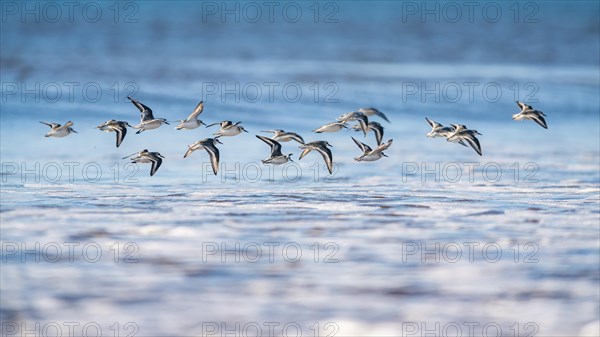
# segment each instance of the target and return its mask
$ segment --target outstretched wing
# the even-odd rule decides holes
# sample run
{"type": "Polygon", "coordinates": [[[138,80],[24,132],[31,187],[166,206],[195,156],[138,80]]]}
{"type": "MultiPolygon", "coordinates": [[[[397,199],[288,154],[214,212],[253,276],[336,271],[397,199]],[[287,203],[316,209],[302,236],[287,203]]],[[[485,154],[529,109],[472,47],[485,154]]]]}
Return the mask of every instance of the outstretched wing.
{"type": "Polygon", "coordinates": [[[39,122],[48,126],[51,128],[57,128],[61,126],[60,124],[55,123],[51,123],[40,121],[39,122]]]}
{"type": "Polygon", "coordinates": [[[305,143],[303,139],[300,135],[296,133],[290,132],[289,134],[292,139],[301,144],[305,144],[305,143]]]}
{"type": "Polygon", "coordinates": [[[536,115],[532,115],[531,118],[532,120],[541,126],[546,129],[548,128],[545,119],[539,114],[534,114],[536,115]]]}
{"type": "Polygon", "coordinates": [[[190,121],[190,120],[194,119],[203,112],[204,105],[203,101],[200,101],[193,111],[186,119],[186,121],[190,121]]]}
{"type": "Polygon", "coordinates": [[[353,137],[351,137],[352,139],[355,143],[363,152],[363,153],[370,152],[373,150],[367,145],[357,140],[353,137]]]}
{"type": "Polygon", "coordinates": [[[212,144],[208,144],[204,145],[204,149],[205,148],[209,155],[213,171],[213,172],[216,176],[218,171],[219,165],[219,161],[220,157],[219,150],[212,144]]]}
{"type": "Polygon", "coordinates": [[[368,119],[366,115],[362,114],[362,116],[359,116],[357,119],[365,136],[367,136],[366,135],[368,131],[368,123],[369,125],[368,119]]]}
{"type": "Polygon", "coordinates": [[[477,138],[473,135],[469,135],[466,137],[462,139],[467,142],[481,157],[482,154],[481,147],[480,143],[477,138]]]}
{"type": "Polygon", "coordinates": [[[393,139],[390,139],[387,143],[379,145],[374,151],[375,152],[382,152],[386,150],[392,145],[393,141],[393,139]]]}
{"type": "Polygon", "coordinates": [[[301,154],[300,153],[299,160],[300,160],[310,152],[311,152],[312,149],[308,147],[306,148],[304,148],[304,149],[301,154]]]}
{"type": "Polygon", "coordinates": [[[153,176],[162,164],[162,160],[160,157],[156,156],[152,156],[148,158],[151,162],[152,164],[151,169],[150,176],[153,176]]]}
{"type": "Polygon", "coordinates": [[[378,145],[381,145],[382,140],[384,133],[384,129],[379,123],[375,122],[370,122],[369,124],[369,128],[374,131],[375,137],[376,137],[376,141],[378,145]]]}
{"type": "Polygon", "coordinates": [[[282,155],[281,151],[281,147],[280,143],[274,140],[260,135],[256,135],[257,138],[261,139],[261,140],[269,145],[271,149],[271,156],[280,156],[282,155]]]}
{"type": "Polygon", "coordinates": [[[112,128],[116,134],[116,147],[118,148],[121,144],[124,139],[127,132],[127,129],[125,125],[120,124],[116,126],[113,126],[112,128]]]}
{"type": "Polygon", "coordinates": [[[154,119],[153,113],[151,109],[149,107],[134,99],[129,96],[126,97],[132,102],[132,103],[141,113],[141,117],[142,121],[154,119]]]}
{"type": "Polygon", "coordinates": [[[322,155],[322,156],[325,162],[329,172],[331,175],[333,172],[333,160],[331,151],[325,146],[320,146],[315,149],[322,155]]]}

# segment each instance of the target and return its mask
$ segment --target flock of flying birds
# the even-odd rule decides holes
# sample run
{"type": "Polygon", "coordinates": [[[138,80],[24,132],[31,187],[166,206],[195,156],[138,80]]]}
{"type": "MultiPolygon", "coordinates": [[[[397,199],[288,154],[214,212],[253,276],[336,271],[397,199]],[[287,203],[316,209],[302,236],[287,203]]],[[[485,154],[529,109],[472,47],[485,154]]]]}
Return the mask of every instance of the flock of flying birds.
{"type": "MultiPolygon", "coordinates": [[[[374,108],[361,108],[357,110],[341,115],[336,121],[322,126],[314,130],[315,133],[334,132],[349,128],[348,123],[354,121],[359,123],[350,127],[354,130],[361,131],[366,136],[369,131],[373,131],[377,145],[374,149],[352,137],[352,139],[363,153],[354,159],[358,161],[375,161],[387,156],[383,153],[392,145],[392,138],[383,144],[384,128],[380,123],[368,120],[371,115],[380,117],[389,123],[389,119],[380,111],[374,108]]],[[[235,136],[248,131],[244,129],[240,122],[223,121],[207,125],[198,119],[204,108],[204,104],[202,100],[186,119],[177,121],[176,130],[188,130],[195,129],[205,124],[208,128],[219,124],[220,128],[213,137],[200,140],[189,146],[183,157],[186,158],[196,150],[204,150],[208,152],[214,175],[218,172],[220,155],[216,144],[223,144],[218,138],[235,136]]],[[[332,145],[326,141],[316,141],[305,143],[304,139],[297,133],[277,129],[262,131],[274,134],[271,138],[256,134],[257,138],[269,145],[271,152],[269,158],[262,160],[264,164],[280,165],[291,161],[292,153],[283,155],[280,142],[296,141],[300,144],[299,148],[303,150],[298,158],[301,159],[313,150],[321,154],[329,172],[333,173],[333,157],[330,149],[332,145]]],[[[116,147],[120,146],[126,136],[128,126],[137,130],[136,135],[147,130],[157,129],[164,124],[169,125],[169,121],[163,118],[155,118],[151,109],[133,98],[127,97],[141,113],[141,119],[139,124],[132,126],[126,122],[112,119],[96,127],[99,131],[116,132],[116,147]]],[[[426,136],[431,138],[445,137],[447,141],[471,147],[481,156],[481,145],[476,135],[482,135],[476,130],[468,129],[465,125],[453,124],[447,128],[441,124],[426,118],[432,129],[426,136]]],[[[152,152],[144,150],[122,158],[130,159],[132,163],[151,163],[150,176],[154,175],[161,165],[164,158],[159,152],[152,152]]],[[[546,129],[547,125],[544,118],[545,114],[517,100],[520,112],[512,116],[513,120],[521,120],[530,119],[546,129]]],[[[69,121],[63,125],[54,123],[40,122],[49,126],[51,130],[44,137],[63,137],[76,132],[72,127],[74,122],[69,121]]]]}

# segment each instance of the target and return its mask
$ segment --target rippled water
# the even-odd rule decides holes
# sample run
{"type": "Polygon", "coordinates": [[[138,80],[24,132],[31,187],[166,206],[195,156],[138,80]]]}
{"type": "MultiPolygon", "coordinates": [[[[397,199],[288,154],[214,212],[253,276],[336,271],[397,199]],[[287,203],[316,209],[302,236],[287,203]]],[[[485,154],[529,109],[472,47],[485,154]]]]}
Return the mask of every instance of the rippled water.
{"type": "Polygon", "coordinates": [[[65,336],[71,323],[75,335],[92,335],[100,328],[103,335],[223,335],[229,331],[238,335],[292,335],[300,328],[302,336],[424,335],[427,329],[438,335],[470,335],[479,335],[525,336],[598,335],[599,324],[600,121],[598,49],[598,5],[590,2],[539,4],[539,24],[516,24],[506,16],[496,24],[401,21],[402,3],[339,3],[338,24],[236,23],[201,22],[203,6],[182,1],[166,8],[156,2],[139,4],[138,24],[34,23],[2,22],[1,200],[2,274],[0,317],[4,335],[24,335],[24,327],[51,336],[57,324],[65,336]],[[176,131],[169,127],[127,136],[121,148],[114,148],[114,135],[99,132],[92,127],[113,117],[135,123],[139,113],[124,99],[133,87],[135,96],[167,120],[183,119],[201,98],[207,102],[202,118],[207,124],[226,119],[243,121],[250,133],[222,140],[220,173],[212,175],[205,152],[182,159],[188,144],[210,135],[211,130],[176,131]],[[374,105],[391,117],[383,139],[395,139],[387,157],[372,163],[356,163],[352,158],[360,154],[350,136],[373,145],[373,134],[365,138],[353,131],[319,135],[309,131],[363,105],[374,105]],[[312,153],[299,161],[296,144],[282,144],[297,162],[272,169],[261,164],[269,148],[253,136],[271,127],[297,131],[307,140],[326,139],[332,143],[336,172],[329,176],[319,155],[312,153]],[[484,156],[441,139],[427,139],[426,115],[445,124],[458,122],[480,130],[484,156]],[[64,97],[53,103],[44,95],[11,94],[6,82],[31,87],[56,82],[63,89],[68,81],[98,84],[104,95],[94,103],[77,91],[72,101],[64,97]],[[509,118],[517,109],[514,100],[533,93],[534,105],[548,114],[548,131],[529,121],[517,123],[509,118]],[[120,158],[145,148],[160,152],[167,158],[156,175],[150,178],[148,165],[130,166],[120,158]],[[79,133],[63,139],[46,139],[40,120],[63,122],[70,118],[79,133]],[[246,95],[208,94],[211,84],[242,87],[257,84],[264,94],[255,103],[246,95]],[[422,96],[420,85],[433,88],[458,85],[463,94],[455,103],[445,94],[422,96]],[[304,92],[298,102],[292,102],[279,89],[292,82],[304,92]],[[489,82],[500,87],[502,96],[495,101],[480,90],[489,82]],[[279,84],[272,100],[267,95],[267,82],[279,84]],[[467,82],[477,84],[469,100],[467,82]],[[414,83],[420,88],[414,95],[407,92],[414,83]],[[529,45],[526,55],[514,46],[529,45]]]}

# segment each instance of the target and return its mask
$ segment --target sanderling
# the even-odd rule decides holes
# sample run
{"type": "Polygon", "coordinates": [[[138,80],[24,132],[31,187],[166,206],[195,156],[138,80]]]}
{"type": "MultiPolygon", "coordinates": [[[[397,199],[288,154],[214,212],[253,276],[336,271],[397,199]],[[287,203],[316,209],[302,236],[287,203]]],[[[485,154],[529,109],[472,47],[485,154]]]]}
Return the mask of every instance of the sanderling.
{"type": "Polygon", "coordinates": [[[203,101],[200,101],[191,114],[184,120],[179,121],[179,123],[176,127],[177,130],[188,129],[193,129],[197,128],[201,125],[207,125],[202,122],[202,121],[198,119],[198,117],[203,111],[204,105],[203,101]]]}
{"type": "Polygon", "coordinates": [[[527,119],[531,120],[535,122],[547,130],[547,124],[543,116],[547,116],[541,111],[535,110],[532,106],[524,104],[525,103],[516,100],[517,105],[521,108],[521,112],[512,116],[512,120],[522,120],[527,119]]]}
{"type": "Polygon", "coordinates": [[[451,124],[455,128],[454,132],[448,135],[447,141],[452,142],[456,142],[461,143],[459,142],[463,141],[467,143],[481,156],[482,152],[480,143],[476,136],[477,135],[482,135],[476,130],[469,130],[466,126],[458,124],[451,124]]]}
{"type": "Polygon", "coordinates": [[[328,124],[327,124],[320,127],[314,130],[312,131],[316,133],[331,132],[336,132],[348,127],[345,122],[333,122],[328,124]]]}
{"type": "Polygon", "coordinates": [[[71,133],[78,133],[73,129],[71,127],[73,124],[73,122],[69,121],[64,124],[66,125],[63,125],[55,123],[49,123],[41,121],[39,122],[50,127],[52,129],[44,136],[47,137],[64,137],[70,134],[71,133]]]}
{"type": "Polygon", "coordinates": [[[273,139],[258,135],[255,136],[260,139],[269,145],[271,149],[271,154],[269,158],[261,161],[265,164],[271,164],[278,165],[286,163],[291,160],[291,153],[287,155],[283,155],[281,151],[281,144],[273,139]]]}
{"type": "Polygon", "coordinates": [[[198,141],[193,144],[188,146],[188,149],[184,155],[184,158],[188,157],[191,153],[197,150],[205,150],[208,152],[210,159],[214,175],[217,175],[219,164],[219,160],[220,156],[218,148],[217,149],[216,144],[224,144],[218,140],[218,136],[214,138],[206,138],[198,141]]]}
{"type": "Polygon", "coordinates": [[[304,151],[300,154],[299,159],[302,159],[306,155],[313,150],[318,151],[322,156],[325,162],[327,167],[330,174],[333,172],[333,157],[331,152],[327,147],[334,147],[326,141],[315,141],[299,146],[304,151]]]}
{"type": "Polygon", "coordinates": [[[276,130],[265,130],[260,132],[267,132],[274,133],[274,136],[270,138],[272,139],[281,142],[287,142],[291,140],[295,140],[297,142],[301,144],[305,144],[303,139],[299,134],[292,132],[287,132],[283,130],[279,129],[274,129],[276,130]]]}
{"type": "Polygon", "coordinates": [[[150,176],[153,176],[162,164],[162,158],[165,158],[158,152],[149,152],[146,148],[144,150],[129,156],[123,157],[123,159],[130,158],[132,163],[152,163],[151,167],[150,176]]]}
{"type": "Polygon", "coordinates": [[[342,115],[337,118],[341,122],[346,122],[355,120],[359,122],[362,130],[365,136],[368,130],[368,124],[369,122],[367,117],[364,113],[355,111],[356,112],[350,112],[342,115]]]}
{"type": "MultiPolygon", "coordinates": [[[[381,145],[382,140],[384,133],[384,129],[382,125],[380,123],[376,122],[369,122],[368,126],[368,130],[373,130],[373,131],[375,135],[376,141],[378,145],[381,145]]],[[[352,127],[356,131],[361,131],[362,129],[360,124],[358,124],[352,127]]]]}
{"type": "Polygon", "coordinates": [[[382,152],[388,149],[394,140],[390,139],[386,144],[380,144],[374,151],[367,145],[357,140],[353,137],[351,137],[355,143],[363,152],[361,156],[354,158],[357,162],[364,161],[375,161],[379,159],[383,156],[388,157],[382,152]]]}
{"type": "Polygon", "coordinates": [[[96,127],[102,131],[111,132],[116,132],[116,147],[118,148],[121,144],[124,139],[127,132],[127,127],[132,127],[127,122],[123,121],[117,121],[112,119],[96,127]]]}
{"type": "MultiPolygon", "coordinates": [[[[429,119],[426,116],[427,121],[432,128],[432,129],[426,136],[430,138],[442,137],[447,138],[456,131],[455,127],[452,125],[449,127],[445,127],[441,124],[429,119]]],[[[461,139],[454,139],[450,141],[456,143],[467,146],[461,139]]],[[[465,127],[462,124],[461,127],[465,127]]]]}
{"type": "Polygon", "coordinates": [[[452,127],[445,127],[441,124],[430,119],[426,117],[426,120],[432,128],[432,129],[426,136],[430,138],[442,137],[447,138],[448,135],[454,132],[454,128],[452,127]]]}
{"type": "Polygon", "coordinates": [[[361,108],[357,110],[357,111],[362,113],[368,116],[376,115],[380,117],[389,123],[390,123],[389,119],[380,111],[378,109],[370,107],[371,108],[361,108]]]}
{"type": "Polygon", "coordinates": [[[162,118],[154,118],[152,110],[148,107],[136,100],[128,96],[127,97],[139,110],[141,114],[141,120],[139,124],[132,127],[139,130],[135,133],[138,134],[146,130],[155,129],[159,127],[163,124],[169,125],[166,119],[162,118]]]}
{"type": "Polygon", "coordinates": [[[216,125],[220,125],[220,130],[214,133],[215,137],[226,136],[234,136],[239,134],[242,132],[249,132],[243,128],[243,127],[239,125],[241,122],[232,123],[231,121],[221,121],[223,122],[214,123],[207,126],[208,127],[210,127],[216,125]]]}

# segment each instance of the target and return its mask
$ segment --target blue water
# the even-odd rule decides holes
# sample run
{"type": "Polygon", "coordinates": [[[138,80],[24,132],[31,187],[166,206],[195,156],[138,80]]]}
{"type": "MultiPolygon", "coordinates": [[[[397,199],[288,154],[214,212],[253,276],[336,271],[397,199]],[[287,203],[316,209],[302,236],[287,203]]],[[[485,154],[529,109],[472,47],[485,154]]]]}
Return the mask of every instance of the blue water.
{"type": "Polygon", "coordinates": [[[238,335],[267,335],[272,321],[275,335],[293,335],[299,326],[303,336],[425,335],[426,328],[448,336],[457,324],[467,336],[468,324],[476,321],[475,336],[487,325],[501,328],[499,335],[599,335],[600,221],[600,27],[598,2],[478,2],[471,20],[466,3],[406,2],[279,2],[271,20],[263,3],[154,2],[78,3],[71,23],[62,4],[63,17],[56,23],[44,3],[3,3],[0,57],[2,91],[0,121],[1,186],[0,211],[2,248],[0,314],[4,335],[24,335],[24,328],[49,336],[57,323],[65,336],[69,322],[77,322],[73,335],[92,335],[98,326],[104,335],[225,335],[227,329],[238,335]],[[136,125],[140,114],[126,99],[131,94],[168,120],[184,119],[201,98],[206,104],[201,118],[206,124],[225,120],[242,121],[249,133],[223,139],[220,174],[212,175],[206,153],[199,151],[183,160],[187,145],[212,134],[211,128],[177,132],[171,125],[137,135],[131,130],[118,150],[112,135],[93,128],[112,117],[136,125]],[[384,140],[395,139],[387,157],[373,163],[357,163],[352,159],[360,154],[350,135],[372,146],[375,137],[352,131],[316,135],[310,131],[360,106],[376,106],[390,118],[391,124],[373,117],[385,127],[384,140]],[[296,143],[282,144],[296,162],[273,168],[259,162],[268,156],[268,147],[253,136],[273,127],[298,132],[307,140],[329,140],[337,170],[330,176],[315,152],[300,160],[296,143]],[[469,148],[425,137],[429,129],[425,116],[445,124],[460,123],[481,131],[482,158],[469,148]],[[133,166],[121,158],[146,147],[167,157],[156,175],[150,178],[148,165],[133,166]],[[547,113],[548,131],[530,121],[512,122],[518,98],[547,113]],[[47,130],[40,120],[62,123],[72,119],[77,134],[57,139],[42,137],[47,130]],[[40,9],[40,23],[33,14],[21,16],[22,5],[40,9]],[[90,16],[96,5],[103,11],[95,23],[90,16]],[[261,19],[254,22],[253,5],[262,9],[261,19]],[[296,7],[303,11],[296,23],[292,12],[296,7]],[[462,10],[460,19],[454,15],[455,4],[462,10]],[[221,11],[234,8],[223,20],[221,11]],[[79,11],[88,5],[88,17],[79,11]],[[498,5],[502,15],[492,15],[498,5]]]}

